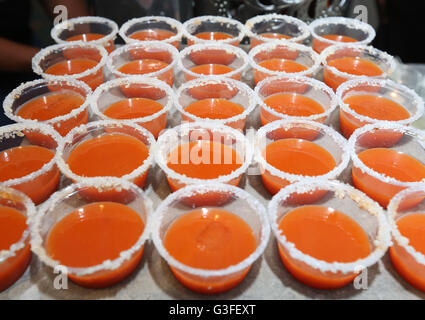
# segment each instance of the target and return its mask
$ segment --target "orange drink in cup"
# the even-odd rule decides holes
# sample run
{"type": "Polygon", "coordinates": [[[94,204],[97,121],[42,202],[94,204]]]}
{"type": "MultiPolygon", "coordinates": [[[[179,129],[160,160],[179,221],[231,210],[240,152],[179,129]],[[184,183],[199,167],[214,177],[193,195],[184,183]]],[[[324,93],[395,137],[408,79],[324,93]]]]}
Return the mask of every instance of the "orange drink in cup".
{"type": "Polygon", "coordinates": [[[147,17],[135,18],[128,21],[121,26],[119,33],[126,43],[129,43],[141,41],[147,41],[158,40],[172,45],[179,49],[179,48],[183,33],[183,28],[180,22],[172,18],[161,16],[145,16],[147,17]]]}
{"type": "Polygon", "coordinates": [[[89,101],[92,91],[84,82],[75,80],[50,80],[40,79],[22,84],[11,92],[6,98],[3,104],[5,114],[11,119],[19,123],[28,122],[41,123],[51,125],[62,136],[66,135],[72,128],[88,122],[89,114],[88,109],[89,101]]]}
{"type": "Polygon", "coordinates": [[[389,229],[385,215],[381,207],[361,192],[348,185],[335,181],[317,180],[295,183],[281,190],[269,203],[268,210],[271,223],[271,228],[277,240],[279,254],[285,267],[295,279],[306,285],[314,288],[327,290],[340,288],[349,284],[363,271],[380,260],[387,250],[390,242],[389,229]],[[315,194],[319,190],[326,192],[325,196],[319,201],[309,202],[311,194],[315,194]]]}
{"type": "Polygon", "coordinates": [[[393,72],[396,66],[393,57],[384,52],[369,46],[357,45],[348,45],[341,44],[331,46],[326,49],[320,54],[324,65],[324,82],[335,91],[340,85],[346,81],[356,79],[362,79],[366,78],[371,79],[377,78],[384,79],[393,72]]]}
{"type": "Polygon", "coordinates": [[[263,80],[254,88],[259,98],[261,124],[265,125],[273,121],[283,119],[293,119],[291,118],[310,120],[325,123],[337,106],[336,97],[332,90],[321,82],[317,80],[307,77],[301,77],[275,76],[263,80]]]}
{"type": "MultiPolygon", "coordinates": [[[[153,156],[153,146],[155,142],[154,138],[150,132],[129,120],[103,120],[89,123],[73,129],[62,140],[58,148],[56,159],[59,168],[66,177],[74,182],[97,181],[99,177],[118,177],[132,182],[140,188],[144,187],[148,171],[152,164],[153,156]]],[[[130,196],[125,192],[100,192],[95,188],[88,188],[82,193],[89,201],[118,201],[123,202],[130,196]]]]}
{"type": "Polygon", "coordinates": [[[104,82],[104,69],[108,54],[104,48],[87,42],[76,41],[63,44],[52,45],[43,49],[34,56],[32,60],[32,67],[34,72],[47,80],[79,80],[84,82],[93,90],[102,83],[104,82]]]}
{"type": "Polygon", "coordinates": [[[404,190],[392,198],[388,206],[388,218],[392,229],[393,243],[389,251],[389,256],[394,267],[401,277],[414,287],[425,293],[425,242],[424,238],[425,220],[425,207],[424,203],[425,195],[425,189],[424,185],[419,185],[414,187],[404,190]]]}
{"type": "Polygon", "coordinates": [[[425,182],[425,155],[424,144],[425,134],[420,130],[410,127],[395,124],[386,121],[382,121],[374,124],[365,125],[355,131],[349,140],[349,151],[353,162],[352,173],[352,177],[353,185],[386,208],[392,197],[402,190],[425,182]]]}
{"type": "Polygon", "coordinates": [[[332,45],[343,43],[354,43],[360,45],[368,45],[374,39],[376,34],[374,28],[370,25],[357,19],[342,17],[327,17],[314,20],[309,26],[313,41],[312,47],[316,52],[321,53],[326,48],[332,45]]]}
{"type": "Polygon", "coordinates": [[[268,242],[270,230],[265,209],[254,197],[243,190],[233,186],[217,183],[207,183],[188,186],[170,195],[160,204],[155,213],[156,218],[153,224],[152,237],[156,248],[169,265],[173,274],[182,285],[193,291],[204,294],[215,294],[227,291],[240,284],[249,272],[252,265],[264,251],[268,242]],[[212,202],[206,206],[190,202],[195,197],[203,197],[212,193],[222,194],[228,201],[224,202],[220,201],[212,202]]]}
{"type": "Polygon", "coordinates": [[[248,168],[251,162],[252,156],[252,148],[246,137],[239,131],[227,126],[213,123],[203,122],[195,122],[180,125],[164,132],[158,139],[156,151],[156,162],[166,175],[171,190],[175,191],[187,185],[199,183],[212,182],[224,183],[234,185],[238,185],[242,176],[248,168]]]}
{"type": "Polygon", "coordinates": [[[118,33],[118,26],[114,21],[102,17],[92,16],[83,16],[77,18],[69,19],[55,25],[51,31],[51,36],[55,41],[56,43],[61,44],[73,41],[80,41],[89,42],[96,45],[103,46],[110,54],[114,49],[114,41],[118,33]]]}
{"type": "Polygon", "coordinates": [[[272,42],[278,40],[285,40],[298,43],[303,43],[310,35],[310,31],[306,23],[298,19],[291,16],[278,14],[272,14],[258,15],[246,21],[245,25],[246,29],[246,33],[250,40],[250,47],[251,49],[260,44],[267,42],[272,42]]]}
{"type": "MultiPolygon", "coordinates": [[[[260,128],[256,134],[255,158],[260,167],[263,184],[269,193],[273,195],[283,188],[297,181],[314,181],[318,179],[337,179],[349,163],[349,155],[346,140],[333,129],[318,122],[298,119],[291,120],[278,120],[260,128]]],[[[324,195],[318,191],[314,196],[318,199],[324,195]]]]}
{"type": "Polygon", "coordinates": [[[33,251],[43,263],[49,267],[53,268],[59,264],[67,268],[69,279],[78,285],[89,288],[104,288],[115,284],[126,278],[136,269],[142,257],[145,242],[149,234],[149,217],[151,213],[151,202],[137,186],[125,180],[116,178],[99,178],[98,180],[86,183],[73,184],[57,192],[40,208],[37,216],[34,220],[31,244],[33,251]],[[85,191],[95,189],[100,193],[108,193],[125,192],[130,195],[129,200],[124,202],[118,200],[100,201],[90,201],[85,198],[85,191]]]}
{"type": "Polygon", "coordinates": [[[395,83],[390,80],[374,79],[357,79],[347,81],[338,87],[337,94],[338,103],[340,107],[340,132],[348,139],[355,130],[366,124],[375,123],[379,121],[389,121],[396,124],[405,125],[409,125],[421,117],[424,112],[424,104],[422,99],[412,90],[400,84],[395,83]]]}
{"type": "Polygon", "coordinates": [[[0,160],[0,185],[18,190],[25,194],[37,205],[46,200],[58,188],[60,177],[60,173],[55,161],[55,155],[57,147],[61,139],[60,135],[50,126],[44,124],[25,122],[26,123],[15,124],[4,126],[0,128],[0,139],[1,143],[0,160]]]}
{"type": "Polygon", "coordinates": [[[310,48],[303,45],[291,42],[276,42],[264,43],[253,48],[249,53],[249,59],[254,75],[254,81],[255,85],[262,80],[268,77],[275,76],[304,76],[313,77],[317,72],[320,66],[321,62],[320,56],[310,48]]]}
{"type": "Polygon", "coordinates": [[[107,82],[98,87],[93,94],[91,101],[91,109],[98,118],[106,120],[126,120],[124,119],[132,120],[149,131],[157,138],[160,132],[165,128],[167,121],[167,115],[173,105],[175,100],[174,93],[170,87],[165,83],[157,79],[140,76],[140,77],[132,76],[134,77],[118,78],[107,82]]]}
{"type": "Polygon", "coordinates": [[[14,189],[3,186],[0,186],[0,231],[1,235],[0,246],[0,292],[8,288],[20,278],[27,268],[31,260],[30,239],[30,233],[29,220],[35,216],[36,212],[35,206],[29,198],[22,193],[14,189]]]}
{"type": "Polygon", "coordinates": [[[187,121],[191,122],[202,121],[212,124],[227,125],[231,127],[242,131],[245,126],[246,120],[249,115],[257,105],[257,100],[254,92],[246,85],[239,81],[222,77],[208,77],[206,78],[199,78],[185,83],[177,89],[176,108],[180,113],[183,121],[187,121]]]}
{"type": "Polygon", "coordinates": [[[189,46],[195,44],[207,43],[224,44],[230,44],[238,47],[245,34],[245,27],[238,21],[230,18],[218,16],[201,16],[199,17],[195,17],[186,21],[183,25],[183,34],[186,39],[189,46]]]}
{"type": "Polygon", "coordinates": [[[178,69],[183,72],[186,81],[209,76],[218,75],[238,80],[240,80],[243,72],[247,69],[248,63],[248,58],[246,53],[241,49],[237,47],[229,45],[212,43],[204,43],[190,46],[181,51],[178,63],[178,69]]]}
{"type": "Polygon", "coordinates": [[[179,53],[175,47],[169,44],[158,41],[144,41],[142,42],[134,42],[123,46],[117,49],[112,53],[110,55],[107,62],[107,69],[117,78],[126,77],[136,75],[142,75],[158,79],[165,82],[172,88],[174,81],[174,68],[178,58],[179,53]]]}

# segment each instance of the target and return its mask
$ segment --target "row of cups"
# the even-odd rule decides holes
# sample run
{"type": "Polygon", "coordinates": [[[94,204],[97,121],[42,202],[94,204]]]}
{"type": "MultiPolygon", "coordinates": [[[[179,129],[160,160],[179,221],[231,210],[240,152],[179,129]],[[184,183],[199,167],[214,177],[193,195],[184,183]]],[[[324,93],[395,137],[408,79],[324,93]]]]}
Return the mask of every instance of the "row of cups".
{"type": "Polygon", "coordinates": [[[181,85],[176,92],[160,80],[143,76],[132,76],[108,81],[100,85],[94,92],[83,82],[76,80],[54,80],[42,79],[24,83],[9,94],[4,101],[3,106],[6,116],[19,123],[28,122],[50,124],[64,137],[72,128],[96,119],[105,120],[116,120],[105,111],[113,104],[131,98],[143,98],[152,100],[162,107],[149,115],[130,119],[152,133],[156,140],[167,124],[167,119],[178,110],[182,121],[202,121],[218,125],[226,125],[243,132],[248,117],[259,105],[261,125],[265,125],[273,121],[283,119],[299,119],[316,121],[322,123],[329,124],[335,110],[339,107],[340,117],[339,131],[348,139],[355,129],[367,124],[380,122],[379,120],[357,113],[344,102],[345,98],[359,93],[370,92],[395,101],[404,107],[411,116],[405,119],[390,122],[401,125],[410,125],[424,114],[423,100],[412,90],[391,80],[373,79],[349,80],[339,87],[336,94],[322,82],[308,77],[295,77],[277,76],[268,78],[260,82],[253,90],[242,82],[218,76],[191,80],[181,85]],[[30,120],[22,117],[19,112],[20,107],[32,100],[53,92],[71,92],[82,97],[84,101],[81,106],[64,115],[54,117],[44,121],[30,120]],[[292,116],[278,112],[265,103],[266,99],[278,93],[300,94],[319,103],[324,108],[322,112],[307,116],[292,116]],[[239,105],[243,108],[243,112],[221,119],[203,118],[186,110],[188,106],[208,98],[223,99],[239,105]]]}
{"type": "Polygon", "coordinates": [[[278,75],[315,77],[324,65],[324,80],[326,84],[336,91],[337,87],[346,80],[364,78],[364,77],[340,70],[327,63],[336,59],[346,57],[362,58],[375,64],[383,72],[378,76],[372,76],[367,78],[385,78],[394,72],[396,65],[393,57],[379,50],[369,46],[356,44],[341,44],[330,46],[319,55],[309,47],[297,43],[276,41],[258,45],[247,54],[240,47],[218,43],[210,43],[196,44],[183,49],[180,53],[171,45],[158,41],[146,41],[127,44],[108,54],[104,48],[87,42],[78,42],[55,45],[45,48],[35,55],[32,62],[33,72],[47,79],[75,79],[85,81],[93,90],[104,81],[104,69],[117,78],[129,76],[133,71],[123,69],[127,65],[143,59],[154,59],[164,64],[162,68],[143,71],[144,75],[160,79],[173,87],[175,71],[182,71],[186,81],[201,77],[207,77],[210,73],[206,70],[196,70],[200,66],[211,64],[220,65],[222,69],[213,71],[214,73],[238,80],[242,77],[252,77],[255,85],[265,78],[278,75]],[[96,62],[94,66],[82,72],[65,75],[52,74],[50,70],[58,63],[72,59],[89,59],[96,62]],[[272,59],[279,59],[291,61],[301,66],[303,70],[295,70],[291,72],[286,72],[274,70],[265,67],[262,62],[272,59]],[[253,70],[252,76],[248,70],[253,70]]]}
{"type": "Polygon", "coordinates": [[[160,30],[168,32],[167,36],[163,36],[161,41],[179,48],[180,43],[184,37],[189,45],[205,43],[211,43],[213,39],[204,39],[195,35],[205,32],[221,32],[227,34],[230,38],[217,39],[216,42],[222,44],[230,44],[238,46],[245,36],[249,37],[252,47],[265,42],[271,42],[282,39],[297,43],[303,43],[312,36],[314,50],[319,53],[328,46],[340,42],[321,36],[331,34],[341,34],[357,40],[357,44],[368,45],[375,37],[375,30],[368,24],[356,19],[340,17],[332,17],[317,19],[309,25],[294,17],[277,14],[258,15],[248,20],[244,25],[233,19],[216,16],[203,16],[190,19],[183,24],[173,18],[158,16],[150,16],[132,19],[123,24],[119,30],[116,23],[108,19],[100,17],[81,17],[67,20],[56,25],[51,32],[52,38],[58,43],[65,43],[74,37],[94,32],[105,36],[99,39],[83,39],[107,48],[110,53],[113,49],[113,43],[118,34],[127,44],[140,41],[135,35],[139,32],[146,32],[143,39],[153,39],[148,33],[160,30]],[[267,36],[274,33],[274,37],[267,36]]]}

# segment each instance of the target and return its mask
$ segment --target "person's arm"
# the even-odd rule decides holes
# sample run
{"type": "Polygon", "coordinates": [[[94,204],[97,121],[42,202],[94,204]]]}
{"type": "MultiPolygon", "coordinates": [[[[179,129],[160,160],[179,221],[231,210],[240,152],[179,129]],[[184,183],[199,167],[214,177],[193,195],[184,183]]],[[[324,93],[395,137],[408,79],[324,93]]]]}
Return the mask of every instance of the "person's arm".
{"type": "Polygon", "coordinates": [[[55,17],[54,10],[55,6],[62,5],[66,7],[68,11],[68,18],[72,18],[81,16],[85,16],[89,15],[88,7],[86,1],[84,0],[40,0],[48,14],[53,18],[55,17]]]}
{"type": "Polygon", "coordinates": [[[23,72],[31,70],[31,63],[32,57],[41,49],[23,44],[0,37],[0,70],[8,72],[23,72]]]}

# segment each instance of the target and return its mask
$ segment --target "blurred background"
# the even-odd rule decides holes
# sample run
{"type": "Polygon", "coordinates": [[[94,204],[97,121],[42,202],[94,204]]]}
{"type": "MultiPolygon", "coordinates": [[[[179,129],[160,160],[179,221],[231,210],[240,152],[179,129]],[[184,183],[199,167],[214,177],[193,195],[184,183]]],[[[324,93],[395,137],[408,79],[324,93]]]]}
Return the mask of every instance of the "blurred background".
{"type": "MultiPolygon", "coordinates": [[[[31,58],[39,49],[54,43],[49,34],[58,12],[54,12],[55,6],[62,5],[68,7],[68,18],[85,15],[95,15],[110,18],[120,26],[126,21],[132,18],[150,15],[162,15],[172,17],[183,22],[191,17],[203,15],[218,15],[231,17],[243,22],[254,16],[273,12],[291,15],[309,22],[319,17],[330,16],[339,16],[356,17],[360,14],[366,14],[368,22],[376,29],[377,35],[372,45],[395,56],[401,61],[409,64],[401,66],[405,68],[399,77],[408,77],[407,81],[417,82],[418,73],[425,72],[425,56],[420,45],[425,24],[425,1],[379,0],[18,0],[0,0],[0,103],[11,90],[21,83],[35,78],[31,71],[31,58]]],[[[121,42],[118,36],[117,43],[121,42]]]]}

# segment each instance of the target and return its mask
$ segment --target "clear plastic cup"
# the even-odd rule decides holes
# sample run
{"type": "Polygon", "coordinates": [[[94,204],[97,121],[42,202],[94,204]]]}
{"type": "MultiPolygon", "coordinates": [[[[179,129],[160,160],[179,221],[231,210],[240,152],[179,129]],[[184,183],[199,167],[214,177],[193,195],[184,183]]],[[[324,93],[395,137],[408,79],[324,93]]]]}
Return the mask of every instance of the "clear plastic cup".
{"type": "Polygon", "coordinates": [[[337,88],[337,97],[340,108],[340,132],[348,139],[355,130],[366,124],[375,123],[379,121],[386,120],[396,124],[405,125],[409,125],[420,118],[424,112],[424,103],[421,97],[414,91],[401,84],[398,84],[390,80],[374,79],[357,79],[347,81],[337,88]],[[388,115],[382,114],[383,118],[379,119],[360,114],[350,108],[349,104],[344,102],[347,98],[360,95],[368,95],[373,97],[386,98],[402,106],[410,115],[409,117],[401,120],[389,121],[388,115]]]}
{"type": "Polygon", "coordinates": [[[329,46],[342,43],[343,40],[338,41],[325,38],[326,35],[334,35],[350,37],[355,44],[366,45],[372,42],[376,34],[374,28],[370,25],[357,19],[342,17],[327,17],[323,18],[317,19],[310,23],[309,27],[313,40],[313,48],[316,52],[320,53],[329,46]]]}
{"type": "Polygon", "coordinates": [[[102,47],[86,42],[77,41],[79,42],[71,42],[64,44],[53,45],[45,48],[38,52],[32,59],[32,68],[35,73],[47,80],[80,80],[84,82],[93,90],[102,83],[104,82],[104,69],[108,55],[107,51],[102,47]],[[81,67],[88,68],[81,72],[74,73],[72,67],[81,63],[81,67]],[[60,65],[68,70],[56,70],[60,65]]]}
{"type": "MultiPolygon", "coordinates": [[[[417,245],[408,235],[401,233],[398,224],[401,219],[407,218],[412,219],[412,215],[416,216],[425,214],[425,185],[410,188],[402,191],[392,198],[388,206],[388,217],[390,226],[392,230],[393,241],[389,251],[389,255],[393,265],[402,278],[403,278],[414,287],[421,291],[425,292],[425,256],[423,251],[418,250],[417,245]]],[[[423,224],[415,220],[414,228],[423,229],[423,224]]]]}
{"type": "Polygon", "coordinates": [[[12,91],[5,99],[3,103],[3,107],[5,115],[16,122],[20,123],[25,122],[41,123],[51,125],[62,136],[66,135],[72,128],[88,122],[89,116],[88,108],[89,102],[89,98],[93,92],[84,82],[75,80],[52,80],[40,79],[24,83],[12,91]],[[54,116],[47,120],[41,120],[25,118],[21,116],[19,112],[24,105],[37,99],[42,99],[47,96],[58,94],[69,94],[77,96],[81,98],[83,102],[80,106],[63,115],[54,116]]]}
{"type": "Polygon", "coordinates": [[[0,292],[8,288],[20,278],[27,268],[31,260],[30,239],[30,225],[29,221],[36,213],[35,207],[31,200],[24,194],[16,190],[4,186],[0,186],[0,206],[1,206],[16,210],[27,218],[27,226],[19,240],[12,244],[8,249],[0,251],[0,292]]]}
{"type": "MultiPolygon", "coordinates": [[[[314,181],[318,179],[326,179],[328,180],[337,179],[349,163],[350,156],[348,150],[347,141],[337,132],[332,128],[318,122],[298,119],[292,119],[290,120],[278,120],[260,128],[256,134],[255,159],[260,167],[264,187],[273,195],[277,193],[281,189],[293,183],[300,181],[314,181]],[[278,141],[285,141],[295,145],[282,146],[291,150],[298,150],[306,154],[310,153],[313,158],[324,163],[322,158],[325,150],[334,159],[335,166],[325,173],[318,175],[308,175],[296,174],[280,170],[268,162],[267,147],[271,144],[278,141]],[[320,152],[317,152],[318,147],[322,148],[320,152]],[[308,149],[303,150],[303,144],[308,149]]],[[[319,192],[315,195],[319,198],[324,194],[319,192]]],[[[299,168],[300,172],[305,168],[299,168]]]]}
{"type": "Polygon", "coordinates": [[[250,64],[254,72],[254,80],[255,84],[268,77],[275,76],[303,76],[314,77],[320,68],[321,62],[320,56],[309,47],[299,44],[291,42],[285,42],[280,41],[276,42],[272,42],[261,44],[249,51],[249,58],[250,64]],[[297,68],[301,70],[294,72],[274,71],[262,66],[259,64],[269,60],[279,62],[289,61],[291,64],[296,63],[307,69],[303,70],[297,68]]]}
{"type": "MultiPolygon", "coordinates": [[[[276,120],[287,119],[293,119],[291,118],[310,120],[325,123],[338,105],[334,92],[320,81],[308,77],[286,76],[278,76],[265,79],[258,83],[255,89],[259,99],[261,124],[264,125],[276,120]],[[289,95],[293,103],[297,103],[297,98],[303,98],[299,103],[302,105],[306,104],[304,98],[308,98],[319,104],[323,109],[323,111],[317,110],[308,110],[304,111],[312,114],[297,115],[299,112],[296,104],[294,104],[294,110],[289,109],[287,113],[283,113],[270,106],[269,99],[282,94],[289,95]]],[[[282,107],[284,107],[284,101],[282,101],[282,107]]],[[[273,100],[273,104],[278,102],[273,100]]]]}
{"type": "MultiPolygon", "coordinates": [[[[101,178],[96,181],[73,184],[55,193],[44,205],[39,208],[38,213],[33,222],[31,230],[31,249],[46,266],[53,268],[60,266],[65,267],[67,271],[67,276],[74,282],[79,285],[90,288],[101,288],[113,285],[121,281],[132,273],[138,265],[142,257],[145,241],[148,239],[150,231],[150,217],[152,208],[150,199],[135,185],[122,179],[114,178],[101,178]],[[48,243],[50,233],[55,226],[70,214],[86,205],[96,202],[88,201],[85,197],[85,192],[94,188],[101,193],[121,192],[125,191],[128,196],[125,201],[111,200],[114,202],[125,205],[135,211],[140,217],[144,224],[144,229],[142,233],[135,243],[130,247],[120,252],[119,257],[111,260],[106,260],[99,264],[86,267],[79,267],[64,265],[49,254],[48,243]]],[[[75,234],[75,239],[78,239],[79,234],[75,234]]],[[[87,242],[87,246],[92,245],[87,242]]]]}
{"type": "Polygon", "coordinates": [[[80,41],[89,42],[96,45],[103,46],[110,54],[114,49],[114,41],[118,33],[118,26],[114,21],[102,17],[92,16],[84,16],[66,20],[57,24],[51,29],[51,36],[57,44],[67,43],[71,41],[80,41]]]}
{"type": "MultiPolygon", "coordinates": [[[[51,160],[44,164],[41,168],[21,177],[17,178],[6,179],[2,178],[0,184],[5,187],[13,188],[20,191],[25,194],[37,205],[46,200],[58,187],[60,178],[60,173],[56,165],[54,156],[57,147],[61,139],[60,135],[49,125],[27,122],[15,124],[0,127],[0,138],[2,158],[6,161],[11,157],[7,153],[11,148],[28,146],[35,147],[42,147],[49,150],[52,154],[51,160]]],[[[40,150],[33,150],[34,154],[40,153],[40,150]]],[[[31,162],[27,165],[31,166],[31,162]]],[[[26,168],[22,167],[23,171],[26,168]]]]}
{"type": "Polygon", "coordinates": [[[183,71],[186,81],[215,75],[219,75],[238,80],[240,80],[243,72],[248,68],[248,56],[243,50],[237,47],[230,45],[211,43],[204,43],[190,46],[181,51],[179,60],[178,61],[178,69],[183,71]]]}
{"type": "MultiPolygon", "coordinates": [[[[152,165],[153,161],[153,148],[155,143],[155,139],[149,131],[129,120],[124,120],[120,121],[114,120],[104,120],[91,122],[86,125],[82,125],[72,130],[61,140],[57,150],[56,158],[56,162],[63,175],[74,182],[80,182],[95,183],[100,180],[101,182],[104,177],[89,177],[80,175],[73,172],[70,168],[67,162],[70,155],[76,147],[89,140],[113,134],[118,135],[129,136],[135,138],[144,144],[149,150],[149,154],[142,164],[131,172],[120,177],[135,184],[140,188],[144,187],[149,169],[152,165]]],[[[100,193],[96,188],[91,189],[89,188],[83,193],[89,201],[120,201],[120,199],[125,198],[125,192],[100,193]]],[[[122,159],[116,159],[119,161],[125,161],[125,154],[122,159]]]]}
{"type": "Polygon", "coordinates": [[[349,151],[353,165],[352,171],[353,185],[360,190],[376,201],[385,208],[388,204],[392,197],[405,188],[423,184],[425,182],[425,178],[415,181],[417,177],[422,177],[421,171],[425,175],[425,151],[424,146],[425,136],[424,132],[414,128],[400,125],[385,121],[381,121],[374,124],[366,125],[356,130],[349,139],[349,151]],[[364,154],[359,157],[359,153],[368,151],[368,154],[364,154]],[[388,172],[391,168],[393,172],[390,177],[388,172]],[[402,178],[397,179],[392,176],[398,177],[402,174],[402,178]],[[409,157],[415,158],[413,160],[405,159],[409,157]],[[375,169],[371,169],[371,164],[375,169]],[[369,165],[365,164],[365,160],[369,165]]]}
{"type": "Polygon", "coordinates": [[[356,79],[373,79],[380,78],[382,79],[388,77],[395,69],[396,63],[393,57],[386,53],[370,46],[358,45],[339,44],[331,46],[326,49],[320,54],[324,65],[324,82],[335,91],[336,91],[339,86],[346,81],[356,79]],[[375,76],[356,75],[356,74],[345,72],[339,70],[333,66],[329,65],[330,62],[336,59],[340,59],[343,58],[351,58],[364,60],[377,66],[383,74],[375,76]]]}
{"type": "Polygon", "coordinates": [[[197,122],[193,123],[186,123],[167,130],[158,138],[155,155],[156,162],[166,175],[170,188],[175,191],[189,185],[210,182],[216,182],[234,185],[238,185],[242,176],[248,168],[251,162],[253,151],[250,143],[246,137],[239,131],[227,126],[213,123],[203,122],[197,122]],[[177,164],[222,164],[221,160],[229,164],[233,162],[229,150],[235,151],[240,159],[234,163],[240,166],[229,174],[220,175],[215,178],[205,179],[190,177],[179,173],[169,167],[168,163],[173,161],[177,164]],[[181,147],[195,141],[206,141],[215,143],[219,143],[223,145],[223,154],[217,152],[217,160],[215,154],[211,160],[210,158],[211,145],[206,143],[206,147],[195,148],[195,151],[189,151],[189,148],[181,147]],[[180,159],[170,158],[170,154],[180,146],[182,149],[180,159]],[[198,153],[194,153],[198,148],[198,153]],[[199,151],[202,151],[200,156],[199,151]]]}
{"type": "Polygon", "coordinates": [[[282,39],[298,43],[303,43],[310,35],[310,31],[308,25],[301,20],[291,16],[272,13],[272,14],[259,15],[247,20],[245,25],[246,29],[246,33],[250,40],[251,49],[256,46],[265,42],[272,42],[282,39]]]}
{"type": "Polygon", "coordinates": [[[241,282],[249,271],[252,265],[264,251],[269,239],[270,229],[265,209],[254,197],[245,191],[236,187],[218,183],[210,183],[187,186],[170,195],[160,204],[155,213],[156,218],[153,223],[152,238],[156,248],[169,265],[173,273],[182,284],[193,291],[205,294],[214,294],[230,290],[241,282]],[[172,223],[195,208],[226,210],[236,215],[250,226],[256,239],[257,245],[256,250],[245,259],[234,265],[221,269],[204,269],[191,267],[179,261],[172,256],[165,247],[164,243],[166,235],[172,223]],[[207,207],[194,204],[190,201],[197,196],[204,196],[211,193],[217,193],[226,198],[226,202],[221,201],[211,202],[207,207]]]}
{"type": "Polygon", "coordinates": [[[183,25],[183,34],[187,41],[189,46],[195,44],[207,43],[228,44],[238,46],[245,35],[245,27],[240,22],[230,18],[218,16],[200,16],[187,20],[183,25]],[[223,33],[227,35],[228,37],[224,39],[202,39],[197,36],[202,33],[209,33],[211,32],[222,34],[223,33]]]}
{"type": "Polygon", "coordinates": [[[390,241],[389,227],[384,212],[380,206],[361,192],[348,185],[335,181],[317,180],[299,182],[282,189],[269,203],[268,210],[272,230],[277,240],[281,259],[288,271],[299,281],[309,286],[320,289],[335,289],[350,284],[360,272],[379,261],[388,249],[390,241]],[[370,244],[371,252],[367,257],[355,261],[345,262],[320,260],[298,249],[297,244],[289,241],[280,229],[279,225],[286,214],[295,209],[312,204],[309,197],[319,190],[326,191],[326,196],[315,202],[313,204],[331,208],[340,212],[357,222],[367,235],[370,244]],[[292,198],[297,194],[297,202],[292,198]]]}
{"type": "Polygon", "coordinates": [[[164,82],[154,78],[133,76],[134,77],[118,78],[107,82],[98,87],[93,94],[90,103],[91,109],[94,115],[103,120],[119,120],[127,119],[132,120],[152,133],[156,139],[160,132],[165,128],[167,121],[167,115],[174,103],[175,97],[173,90],[164,82]],[[131,111],[132,101],[143,103],[147,104],[146,112],[150,112],[149,107],[150,103],[160,104],[161,108],[153,113],[142,117],[135,116],[131,111]],[[117,103],[125,103],[126,101],[129,103],[122,105],[122,111],[110,111],[114,113],[108,113],[108,108],[117,103]]]}
{"type": "Polygon", "coordinates": [[[119,33],[127,44],[140,41],[157,40],[173,45],[178,49],[183,35],[183,25],[178,21],[169,17],[159,16],[146,16],[148,17],[135,18],[128,21],[121,26],[119,33]],[[141,40],[137,37],[139,32],[147,32],[142,35],[145,40],[141,40]],[[161,34],[161,31],[165,32],[170,34],[161,34]]]}
{"type": "Polygon", "coordinates": [[[176,103],[176,108],[180,113],[183,121],[193,122],[202,121],[219,125],[227,125],[235,129],[243,131],[247,118],[257,105],[257,99],[255,94],[252,89],[242,82],[221,77],[211,77],[209,78],[200,78],[187,82],[180,87],[177,92],[176,103]],[[218,110],[216,116],[213,119],[209,113],[206,118],[202,116],[202,112],[211,112],[211,104],[219,104],[225,102],[236,104],[239,106],[241,113],[234,114],[230,113],[226,118],[226,112],[229,112],[229,106],[222,105],[222,111],[218,110]],[[194,104],[200,104],[205,103],[204,111],[200,110],[200,113],[195,114],[185,110],[194,104]]]}
{"type": "Polygon", "coordinates": [[[142,42],[136,42],[125,45],[117,49],[111,53],[107,61],[107,67],[116,78],[119,78],[142,74],[149,77],[156,78],[167,83],[172,88],[174,81],[174,68],[179,56],[179,53],[176,48],[169,44],[158,41],[144,41],[142,42]],[[143,69],[142,61],[159,64],[163,66],[161,69],[143,69]],[[120,71],[121,68],[130,63],[138,63],[140,70],[131,70],[124,72],[120,71]]]}

